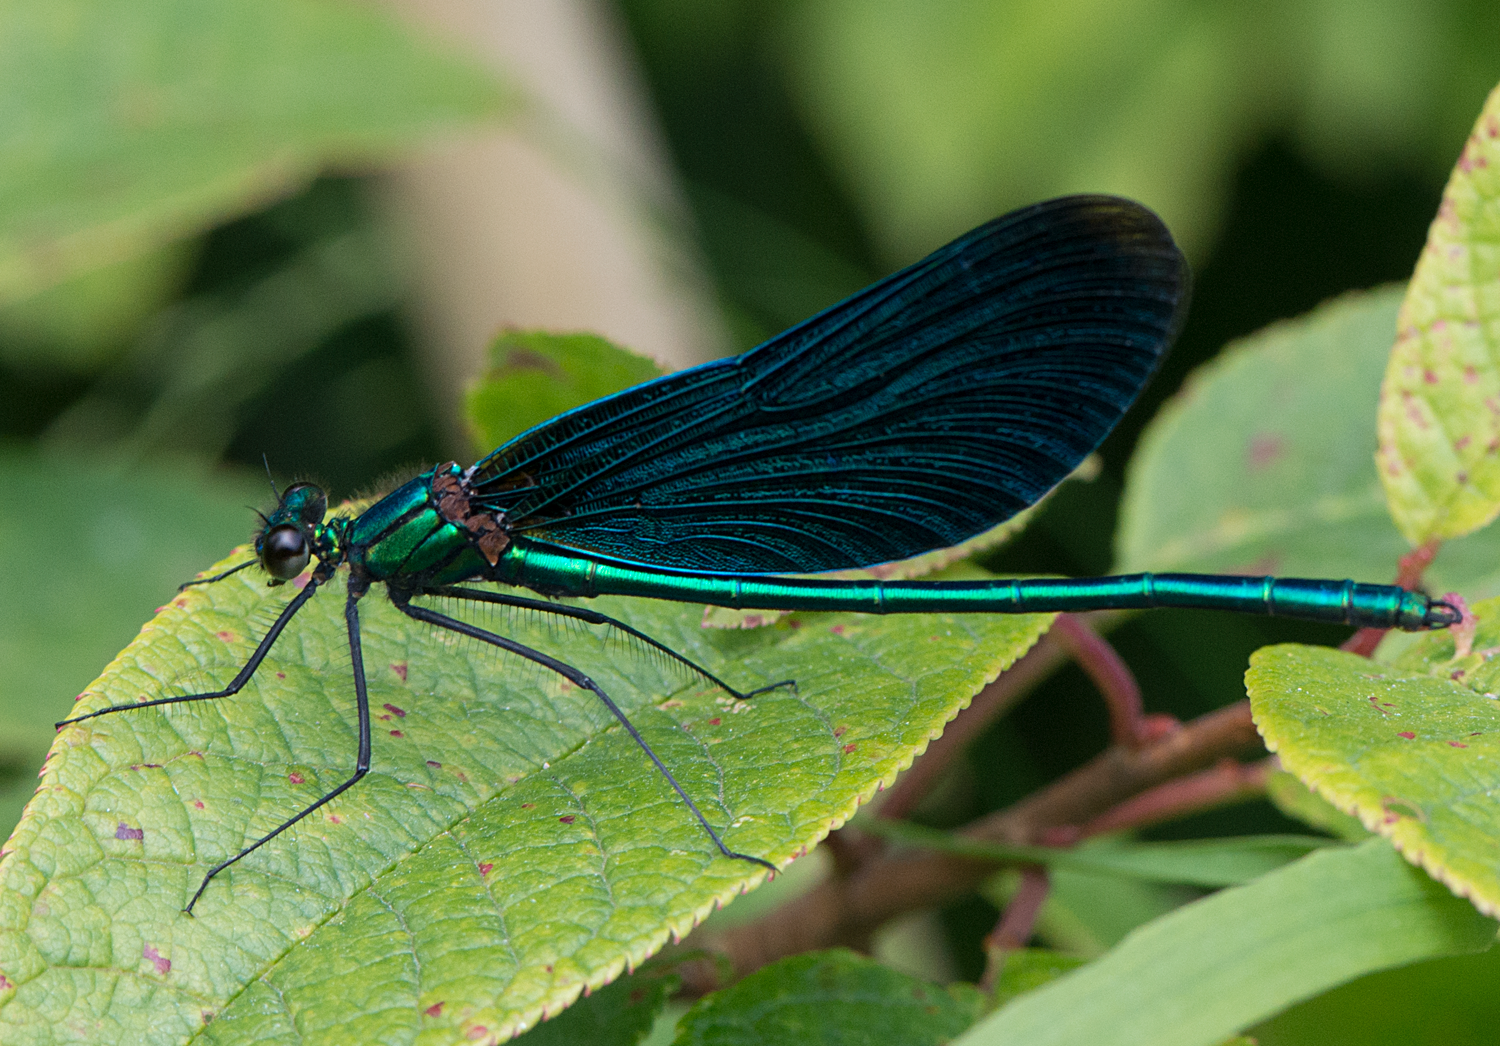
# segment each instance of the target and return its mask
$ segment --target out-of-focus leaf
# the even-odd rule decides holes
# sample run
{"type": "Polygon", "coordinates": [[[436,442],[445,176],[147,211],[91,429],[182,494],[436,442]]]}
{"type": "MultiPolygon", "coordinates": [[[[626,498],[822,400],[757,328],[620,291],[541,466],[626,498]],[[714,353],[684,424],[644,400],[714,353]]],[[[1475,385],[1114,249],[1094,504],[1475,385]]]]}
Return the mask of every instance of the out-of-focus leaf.
{"type": "Polygon", "coordinates": [[[649,1033],[671,994],[677,990],[680,982],[671,964],[648,963],[645,967],[579,999],[560,1014],[544,1021],[514,1041],[520,1046],[634,1046],[649,1033]]]}
{"type": "MultiPolygon", "coordinates": [[[[398,299],[398,285],[386,267],[377,236],[368,228],[359,228],[320,239],[253,283],[189,299],[158,315],[143,337],[105,375],[94,388],[55,419],[44,437],[48,443],[74,448],[103,446],[144,459],[158,453],[189,450],[196,454],[221,453],[234,435],[240,406],[262,392],[269,381],[348,323],[392,308],[398,299]],[[135,402],[142,389],[151,392],[143,410],[135,402]]],[[[355,419],[355,424],[375,427],[380,436],[399,429],[398,405],[379,420],[355,419]]],[[[330,390],[324,390],[322,408],[333,415],[330,390]]],[[[349,439],[354,425],[345,423],[335,436],[349,439]]]]}
{"type": "Polygon", "coordinates": [[[1110,191],[1137,198],[1161,212],[1191,255],[1210,239],[1232,171],[1248,147],[1273,135],[1297,138],[1313,156],[1344,176],[1394,155],[1441,170],[1449,161],[1450,127],[1465,127],[1476,100],[1470,69],[1493,70],[1499,48],[1489,24],[1458,30],[1468,17],[1463,0],[1307,4],[1291,0],[1254,5],[1186,0],[1083,0],[1062,5],[1040,0],[957,0],[939,5],[910,0],[815,0],[792,6],[782,48],[802,112],[862,204],[862,212],[894,257],[913,257],[982,220],[1024,203],[1070,191],[1110,191]]]}
{"type": "Polygon", "coordinates": [[[618,347],[598,335],[588,333],[558,334],[542,331],[505,331],[489,346],[489,368],[467,392],[466,411],[478,455],[484,455],[532,427],[573,408],[652,379],[665,373],[654,361],[618,347]]]}
{"type": "MultiPolygon", "coordinates": [[[[1182,392],[1150,423],[1131,462],[1117,542],[1117,567],[1122,571],[1169,570],[1344,578],[1387,584],[1409,547],[1391,521],[1373,459],[1376,446],[1373,421],[1401,292],[1395,288],[1347,295],[1297,319],[1277,324],[1237,343],[1194,374],[1182,392]]],[[[1500,532],[1487,532],[1445,545],[1427,576],[1436,591],[1455,590],[1477,599],[1500,591],[1500,532]]]]}
{"type": "Polygon", "coordinates": [[[999,972],[990,1005],[998,1007],[1026,993],[1034,990],[1083,965],[1084,959],[1050,950],[1024,948],[991,955],[991,961],[998,964],[999,972]]]}
{"type": "Polygon", "coordinates": [[[1350,842],[1360,842],[1372,834],[1355,818],[1343,812],[1309,789],[1295,775],[1283,770],[1276,770],[1269,775],[1267,781],[1267,797],[1284,814],[1350,842]]]}
{"type": "Polygon", "coordinates": [[[1015,864],[1040,864],[1071,871],[1151,881],[1213,887],[1243,884],[1332,842],[1318,837],[1288,835],[1236,837],[1156,843],[1127,843],[1105,840],[1073,849],[981,842],[911,823],[871,819],[860,826],[870,834],[959,855],[1015,864]]]}
{"type": "MultiPolygon", "coordinates": [[[[1049,947],[1091,959],[1105,953],[1132,931],[1198,898],[1200,892],[1191,888],[1056,867],[1050,875],[1051,886],[1036,923],[1036,936],[1049,947]]],[[[990,878],[981,888],[981,894],[1001,911],[1008,905],[1020,883],[1020,874],[1008,869],[990,878]]]]}
{"type": "Polygon", "coordinates": [[[796,955],[765,967],[725,989],[704,997],[682,1019],[673,1046],[764,1046],[792,1042],[809,1046],[854,1046],[875,1041],[887,1046],[935,1046],[946,1043],[971,1025],[984,1009],[984,996],[972,986],[961,983],[945,987],[908,976],[844,949],[796,955]]]}
{"type": "Polygon", "coordinates": [[[1397,525],[1413,544],[1468,534],[1500,515],[1500,309],[1500,184],[1500,87],[1490,95],[1453,171],[1398,317],[1398,336],[1386,373],[1379,414],[1380,471],[1397,525]]]}
{"type": "Polygon", "coordinates": [[[1500,913],[1500,808],[1493,799],[1500,790],[1500,663],[1489,660],[1500,640],[1500,600],[1476,605],[1478,624],[1474,652],[1455,658],[1455,638],[1447,632],[1423,635],[1390,663],[1377,663],[1337,650],[1288,644],[1261,649],[1252,659],[1247,682],[1256,721],[1268,747],[1279,755],[1283,766],[1340,809],[1353,813],[1371,830],[1388,837],[1404,855],[1489,914],[1500,913]]]}
{"type": "Polygon", "coordinates": [[[1211,1046],[1296,1002],[1365,973],[1435,956],[1482,951],[1493,942],[1496,925],[1403,860],[1378,838],[1356,847],[1322,850],[1244,886],[1229,889],[1186,906],[1136,930],[1106,956],[1017,999],[985,1019],[958,1040],[962,1046],[1108,1043],[1112,1046],[1211,1046]]]}
{"type": "Polygon", "coordinates": [[[1492,1046],[1500,1019],[1500,994],[1494,990],[1500,979],[1500,947],[1481,954],[1438,959],[1372,974],[1299,1004],[1251,1031],[1260,1046],[1492,1046]]]}
{"type": "MultiPolygon", "coordinates": [[[[120,712],[71,727],[57,736],[42,783],[0,865],[0,1040],[27,1026],[88,1023],[107,1039],[233,1043],[460,1042],[505,1038],[603,985],[766,875],[756,866],[719,855],[661,777],[595,697],[537,668],[413,624],[376,591],[359,606],[375,731],[373,771],[357,787],[214,880],[190,918],[181,911],[206,870],[346,778],[356,755],[341,576],[309,602],[239,696],[218,701],[120,712]]],[[[473,612],[512,638],[577,664],[609,691],[733,847],[783,864],[811,846],[910,762],[976,692],[1033,643],[1051,617],[801,615],[755,633],[701,629],[701,607],[624,599],[591,602],[743,686],[794,678],[799,687],[737,702],[673,666],[538,615],[473,612]]],[[[87,691],[81,709],[222,686],[290,596],[249,571],[179,594],[87,691]]],[[[214,569],[245,560],[243,548],[214,569]]]]}
{"type": "Polygon", "coordinates": [[[503,98],[492,77],[413,33],[391,13],[374,6],[326,0],[233,0],[204,4],[156,0],[61,0],[43,4],[8,2],[0,6],[0,158],[0,301],[17,300],[83,270],[126,258],[281,193],[328,164],[383,155],[443,128],[496,114],[503,98]]]}
{"type": "Polygon", "coordinates": [[[0,354],[11,366],[34,365],[81,372],[95,369],[131,342],[151,314],[180,289],[195,253],[194,244],[178,241],[113,264],[93,269],[0,310],[0,354]]]}
{"type": "MultiPolygon", "coordinates": [[[[141,621],[232,536],[248,532],[254,517],[247,505],[265,500],[264,485],[234,474],[215,474],[192,462],[126,468],[97,456],[42,454],[7,447],[0,454],[0,610],[0,732],[6,753],[14,752],[30,765],[17,796],[29,794],[36,781],[33,775],[55,734],[52,724],[67,714],[73,699],[139,629],[141,621]]],[[[0,813],[0,835],[7,834],[15,820],[0,813]]]]}

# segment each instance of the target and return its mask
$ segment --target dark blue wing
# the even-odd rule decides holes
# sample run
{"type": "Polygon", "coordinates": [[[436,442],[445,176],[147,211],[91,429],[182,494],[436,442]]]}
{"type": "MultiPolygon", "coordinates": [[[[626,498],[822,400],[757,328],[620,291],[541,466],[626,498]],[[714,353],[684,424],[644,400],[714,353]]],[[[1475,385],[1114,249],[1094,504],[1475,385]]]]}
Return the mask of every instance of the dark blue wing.
{"type": "Polygon", "coordinates": [[[572,410],[513,439],[476,466],[473,479],[479,504],[506,513],[515,531],[537,540],[651,565],[742,572],[816,572],[896,560],[963,541],[1035,502],[1099,445],[1146,383],[1179,327],[1187,299],[1187,266],[1159,218],[1136,203],[1107,196],[1079,196],[1044,202],[990,222],[918,262],[739,357],[684,370],[572,410]]]}

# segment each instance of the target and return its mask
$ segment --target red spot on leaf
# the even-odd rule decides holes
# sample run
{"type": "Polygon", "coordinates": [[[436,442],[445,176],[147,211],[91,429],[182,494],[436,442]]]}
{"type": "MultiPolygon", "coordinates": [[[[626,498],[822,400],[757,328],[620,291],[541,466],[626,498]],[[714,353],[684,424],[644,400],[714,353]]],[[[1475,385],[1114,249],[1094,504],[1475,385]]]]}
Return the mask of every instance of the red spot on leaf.
{"type": "Polygon", "coordinates": [[[845,632],[845,626],[841,625],[835,625],[830,628],[830,632],[835,635],[843,635],[845,632]]]}
{"type": "Polygon", "coordinates": [[[443,1002],[438,1002],[426,1008],[424,1012],[427,1016],[436,1018],[441,1015],[444,1004],[443,1002]]]}
{"type": "Polygon", "coordinates": [[[564,824],[573,824],[576,818],[575,815],[563,815],[558,818],[559,821],[564,824]]]}
{"type": "Polygon", "coordinates": [[[144,832],[143,828],[132,828],[123,822],[119,822],[114,836],[119,840],[143,840],[144,832]]]}
{"type": "Polygon", "coordinates": [[[233,633],[229,631],[220,631],[215,634],[222,641],[229,642],[233,640],[235,637],[233,633]]]}
{"type": "Polygon", "coordinates": [[[14,984],[2,973],[0,973],[0,991],[7,990],[14,988],[14,984]]]}
{"type": "Polygon", "coordinates": [[[1469,745],[1459,742],[1455,741],[1451,741],[1447,743],[1452,747],[1459,748],[1467,748],[1469,745]]]}
{"type": "Polygon", "coordinates": [[[1398,732],[1398,736],[1410,740],[1416,738],[1416,733],[1408,731],[1398,732]]]}
{"type": "Polygon", "coordinates": [[[802,623],[799,619],[791,618],[787,622],[788,626],[793,630],[799,629],[802,627],[802,623]]]}
{"type": "Polygon", "coordinates": [[[205,809],[204,803],[200,800],[194,800],[193,804],[195,808],[200,810],[205,809]]]}
{"type": "Polygon", "coordinates": [[[842,725],[835,728],[833,734],[835,738],[840,738],[847,732],[847,726],[842,725]]]}
{"type": "Polygon", "coordinates": [[[170,960],[160,955],[152,945],[146,944],[143,948],[143,957],[154,965],[158,974],[163,975],[167,974],[171,968],[170,960]]]}
{"type": "Polygon", "coordinates": [[[1468,384],[1475,384],[1478,380],[1478,376],[1476,368],[1472,364],[1464,366],[1463,377],[1464,382],[1468,384]]]}
{"type": "Polygon", "coordinates": [[[1426,384],[1434,385],[1439,383],[1439,378],[1437,374],[1430,369],[1424,369],[1423,375],[1423,379],[1426,384]]]}
{"type": "Polygon", "coordinates": [[[280,680],[284,680],[286,678],[285,673],[278,671],[276,674],[276,678],[280,680]]]}
{"type": "Polygon", "coordinates": [[[288,778],[289,782],[293,784],[298,785],[305,783],[305,777],[299,772],[293,772],[289,773],[288,778]]]}
{"type": "Polygon", "coordinates": [[[1460,471],[1456,473],[1455,479],[1458,484],[1463,485],[1468,484],[1468,473],[1465,471],[1460,471]]]}
{"type": "Polygon", "coordinates": [[[477,866],[481,875],[487,875],[492,869],[494,865],[490,862],[483,862],[477,866]]]}
{"type": "Polygon", "coordinates": [[[385,709],[398,717],[404,718],[406,716],[406,712],[402,709],[389,703],[385,703],[383,706],[385,709]]]}
{"type": "Polygon", "coordinates": [[[520,804],[522,809],[529,809],[534,807],[533,803],[528,802],[520,804]]]}
{"type": "Polygon", "coordinates": [[[1396,707],[1392,703],[1379,701],[1378,695],[1371,695],[1368,699],[1372,706],[1383,715],[1387,714],[1385,709],[1396,707]]]}
{"type": "Polygon", "coordinates": [[[850,743],[843,746],[843,752],[847,755],[856,751],[857,747],[856,743],[850,743]]]}
{"type": "Polygon", "coordinates": [[[716,726],[721,725],[721,718],[716,717],[708,721],[710,725],[716,726]]]}
{"type": "Polygon", "coordinates": [[[341,818],[336,814],[331,813],[327,816],[329,821],[334,824],[342,824],[343,822],[341,818]]]}
{"type": "Polygon", "coordinates": [[[404,661],[390,664],[391,669],[404,683],[408,677],[408,663],[404,661]]]}
{"type": "Polygon", "coordinates": [[[427,765],[435,769],[441,769],[442,765],[440,762],[432,760],[427,760],[427,765]]]}
{"type": "Polygon", "coordinates": [[[404,737],[403,731],[392,729],[389,734],[393,737],[400,738],[404,737]]]}
{"type": "Polygon", "coordinates": [[[488,1030],[487,1026],[481,1025],[475,1025],[468,1030],[466,1034],[467,1038],[474,1040],[478,1040],[484,1038],[488,1035],[488,1030]]]}
{"type": "Polygon", "coordinates": [[[1252,472],[1261,471],[1273,464],[1281,457],[1285,449],[1285,441],[1278,435],[1258,434],[1252,438],[1248,449],[1247,460],[1248,467],[1252,472]]]}

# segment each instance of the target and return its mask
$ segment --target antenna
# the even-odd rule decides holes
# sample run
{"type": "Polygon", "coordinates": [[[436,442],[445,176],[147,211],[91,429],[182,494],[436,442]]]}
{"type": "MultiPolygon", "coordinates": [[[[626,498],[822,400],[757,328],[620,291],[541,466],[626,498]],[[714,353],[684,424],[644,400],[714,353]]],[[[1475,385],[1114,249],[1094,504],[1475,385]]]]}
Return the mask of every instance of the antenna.
{"type": "Polygon", "coordinates": [[[276,487],[269,464],[267,455],[263,452],[263,461],[267,475],[273,494],[279,503],[282,498],[281,492],[276,487]]]}

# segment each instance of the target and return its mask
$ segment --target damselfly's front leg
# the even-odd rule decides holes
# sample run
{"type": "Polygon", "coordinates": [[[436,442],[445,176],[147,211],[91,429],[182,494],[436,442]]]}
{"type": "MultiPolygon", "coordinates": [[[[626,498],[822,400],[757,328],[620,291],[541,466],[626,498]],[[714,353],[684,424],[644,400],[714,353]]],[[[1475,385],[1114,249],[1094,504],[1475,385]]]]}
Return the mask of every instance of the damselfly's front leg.
{"type": "Polygon", "coordinates": [[[313,596],[321,584],[331,575],[331,570],[325,573],[321,568],[312,575],[307,584],[281,612],[248,660],[228,685],[217,691],[155,699],[147,701],[113,705],[56,723],[58,730],[62,727],[111,713],[165,705],[216,699],[237,694],[253,676],[286,626],[297,613],[313,596]]]}

